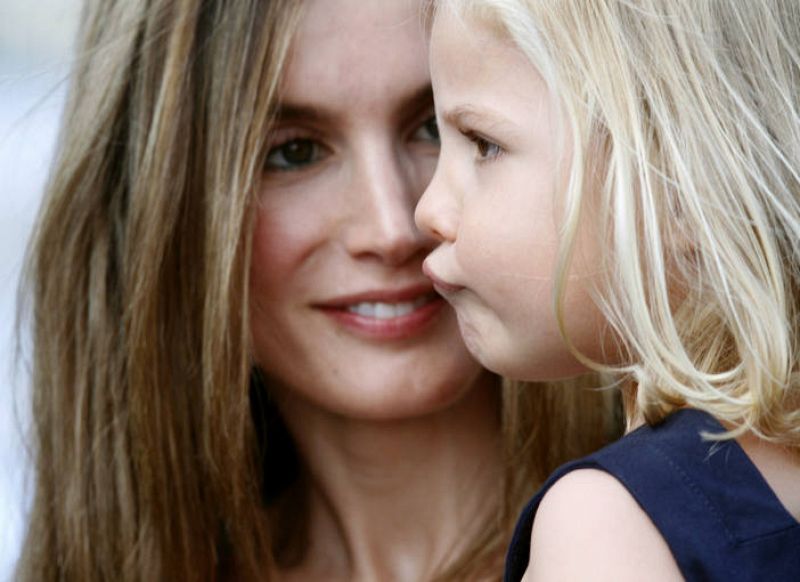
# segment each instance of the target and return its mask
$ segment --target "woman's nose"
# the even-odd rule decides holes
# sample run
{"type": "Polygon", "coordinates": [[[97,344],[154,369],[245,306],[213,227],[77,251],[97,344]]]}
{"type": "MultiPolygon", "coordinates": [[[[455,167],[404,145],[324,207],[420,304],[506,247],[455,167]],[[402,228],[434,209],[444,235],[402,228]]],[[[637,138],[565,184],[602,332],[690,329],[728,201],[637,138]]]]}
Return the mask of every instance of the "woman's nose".
{"type": "Polygon", "coordinates": [[[376,257],[388,265],[401,265],[431,247],[431,242],[417,228],[414,222],[414,206],[425,184],[412,164],[406,163],[401,154],[388,147],[381,149],[372,146],[356,163],[352,183],[353,193],[360,202],[354,206],[347,232],[346,245],[351,255],[376,257]]]}
{"type": "Polygon", "coordinates": [[[440,160],[433,178],[428,185],[418,203],[415,212],[415,222],[423,234],[434,239],[439,242],[451,242],[455,240],[458,224],[459,210],[457,201],[451,194],[445,182],[440,160]]]}

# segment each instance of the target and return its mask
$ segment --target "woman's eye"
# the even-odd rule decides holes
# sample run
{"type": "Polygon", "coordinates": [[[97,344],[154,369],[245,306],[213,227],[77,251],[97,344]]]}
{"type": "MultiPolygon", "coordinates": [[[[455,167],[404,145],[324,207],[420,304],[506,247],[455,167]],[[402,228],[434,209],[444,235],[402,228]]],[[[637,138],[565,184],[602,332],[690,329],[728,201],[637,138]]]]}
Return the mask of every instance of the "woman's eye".
{"type": "Polygon", "coordinates": [[[438,127],[435,116],[431,116],[422,123],[413,135],[413,140],[425,141],[439,143],[440,139],[438,127]]]}
{"type": "Polygon", "coordinates": [[[282,171],[300,169],[316,162],[323,158],[325,153],[321,145],[312,139],[304,138],[296,138],[288,141],[269,150],[265,163],[265,170],[282,171]]]}

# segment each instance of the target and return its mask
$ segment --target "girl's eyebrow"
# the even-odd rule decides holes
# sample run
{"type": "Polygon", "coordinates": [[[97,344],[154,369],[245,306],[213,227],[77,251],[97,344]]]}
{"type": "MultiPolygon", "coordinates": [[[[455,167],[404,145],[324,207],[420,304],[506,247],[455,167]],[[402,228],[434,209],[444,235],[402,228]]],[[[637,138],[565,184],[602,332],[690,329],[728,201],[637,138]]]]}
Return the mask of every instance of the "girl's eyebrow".
{"type": "Polygon", "coordinates": [[[510,132],[514,132],[517,126],[502,114],[494,110],[469,104],[462,104],[444,111],[441,116],[445,123],[456,128],[471,127],[477,125],[492,129],[510,132]]]}

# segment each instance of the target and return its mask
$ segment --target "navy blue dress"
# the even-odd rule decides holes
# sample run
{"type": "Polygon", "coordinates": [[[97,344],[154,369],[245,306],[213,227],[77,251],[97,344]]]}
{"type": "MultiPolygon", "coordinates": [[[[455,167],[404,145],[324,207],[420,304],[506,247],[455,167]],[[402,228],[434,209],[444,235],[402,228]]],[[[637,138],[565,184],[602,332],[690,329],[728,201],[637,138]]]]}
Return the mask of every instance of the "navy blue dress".
{"type": "Polygon", "coordinates": [[[558,478],[575,469],[594,468],[608,472],[624,485],[651,519],[667,543],[682,574],[689,581],[800,581],[800,524],[787,512],[754,465],[735,441],[714,442],[703,439],[699,433],[716,433],[724,431],[717,421],[704,412],[689,409],[677,411],[655,427],[643,426],[594,454],[562,466],[549,479],[524,509],[518,522],[506,559],[505,582],[520,581],[528,565],[532,523],[538,506],[544,494],[558,478]]]}

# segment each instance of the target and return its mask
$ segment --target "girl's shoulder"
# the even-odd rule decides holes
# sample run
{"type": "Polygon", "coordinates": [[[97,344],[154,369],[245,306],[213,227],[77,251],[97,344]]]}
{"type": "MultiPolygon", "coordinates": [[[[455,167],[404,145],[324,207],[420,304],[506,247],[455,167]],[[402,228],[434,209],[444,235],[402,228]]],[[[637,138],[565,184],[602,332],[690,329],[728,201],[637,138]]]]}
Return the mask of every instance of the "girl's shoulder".
{"type": "Polygon", "coordinates": [[[608,472],[592,468],[579,468],[564,475],[543,495],[536,514],[531,533],[529,578],[535,580],[561,580],[634,581],[646,579],[656,581],[682,580],[681,574],[667,544],[647,514],[620,482],[608,472]]]}
{"type": "MultiPolygon", "coordinates": [[[[615,549],[616,580],[622,567],[643,561],[652,566],[670,555],[684,577],[710,579],[762,579],[766,568],[774,568],[778,575],[800,576],[800,525],[784,508],[757,469],[735,441],[709,441],[704,435],[723,432],[722,426],[708,414],[695,410],[680,410],[655,427],[644,426],[594,454],[559,468],[527,506],[520,520],[507,559],[507,580],[519,580],[528,564],[532,523],[537,517],[536,533],[548,537],[535,552],[560,552],[558,536],[571,536],[573,540],[590,535],[583,552],[602,553],[615,549]]],[[[583,558],[589,566],[596,567],[591,576],[598,579],[603,557],[583,558]]]]}

